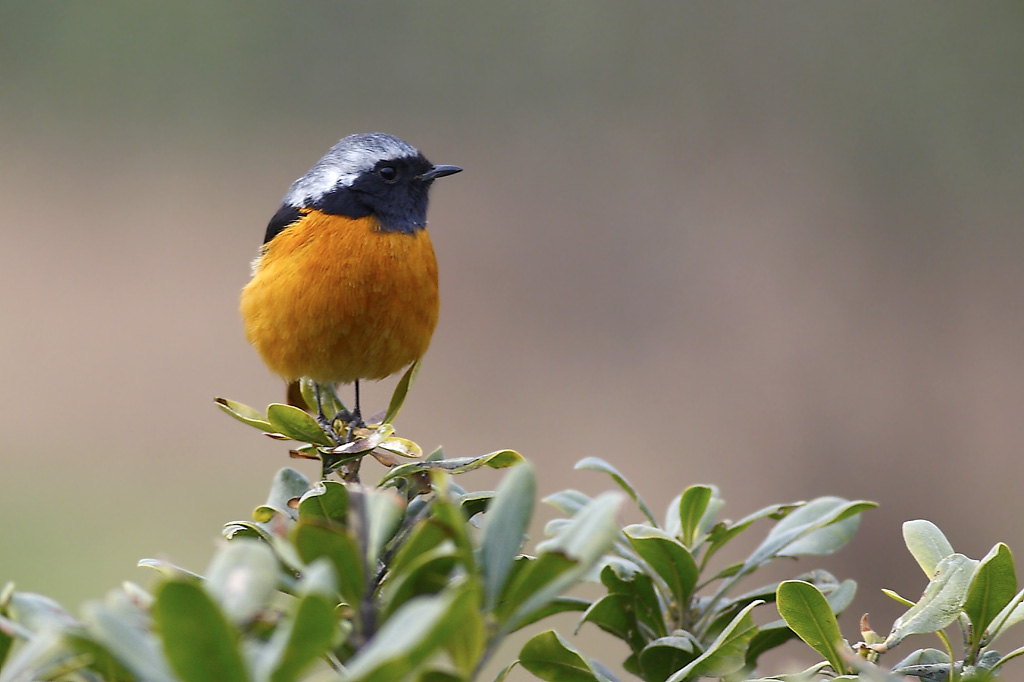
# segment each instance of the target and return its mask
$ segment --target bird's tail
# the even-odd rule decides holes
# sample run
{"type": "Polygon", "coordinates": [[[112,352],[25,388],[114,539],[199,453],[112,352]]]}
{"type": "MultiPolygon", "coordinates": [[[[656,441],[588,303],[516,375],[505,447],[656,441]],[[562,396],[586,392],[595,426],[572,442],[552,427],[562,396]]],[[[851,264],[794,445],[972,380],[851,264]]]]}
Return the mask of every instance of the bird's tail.
{"type": "Polygon", "coordinates": [[[306,402],[302,394],[300,381],[292,381],[287,384],[286,400],[287,404],[308,411],[312,409],[306,402]]]}

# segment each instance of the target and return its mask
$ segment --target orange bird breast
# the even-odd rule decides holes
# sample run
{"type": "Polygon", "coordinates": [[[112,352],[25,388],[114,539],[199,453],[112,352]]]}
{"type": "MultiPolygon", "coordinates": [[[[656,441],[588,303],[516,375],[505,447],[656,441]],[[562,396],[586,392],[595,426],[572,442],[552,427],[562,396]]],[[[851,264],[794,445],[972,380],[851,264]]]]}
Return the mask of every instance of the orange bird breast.
{"type": "Polygon", "coordinates": [[[240,306],[247,336],[270,369],[289,382],[306,376],[318,383],[349,383],[362,379],[384,379],[425,355],[439,315],[438,271],[434,253],[426,228],[412,232],[384,231],[373,217],[355,219],[303,209],[303,217],[272,238],[254,265],[253,277],[242,293],[240,306]]]}

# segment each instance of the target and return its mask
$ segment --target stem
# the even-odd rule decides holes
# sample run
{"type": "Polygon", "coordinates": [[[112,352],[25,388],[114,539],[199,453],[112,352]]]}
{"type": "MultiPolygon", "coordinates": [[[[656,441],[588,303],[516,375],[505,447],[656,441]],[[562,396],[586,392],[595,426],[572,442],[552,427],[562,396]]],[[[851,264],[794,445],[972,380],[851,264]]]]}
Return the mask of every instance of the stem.
{"type": "Polygon", "coordinates": [[[355,518],[356,526],[356,538],[360,553],[363,570],[363,574],[367,579],[359,608],[362,635],[364,641],[368,641],[376,631],[376,614],[374,606],[375,580],[370,579],[371,575],[368,556],[369,548],[368,517],[365,491],[359,490],[354,504],[351,508],[355,518]]]}
{"type": "Polygon", "coordinates": [[[1024,590],[1020,590],[1012,602],[1013,606],[1011,607],[1004,608],[1005,614],[998,624],[994,628],[991,624],[987,630],[990,634],[989,641],[994,640],[1004,626],[1008,619],[1012,616],[1014,611],[1024,602],[1024,590]]]}
{"type": "Polygon", "coordinates": [[[935,633],[942,641],[946,649],[947,655],[950,662],[950,682],[958,682],[960,678],[960,675],[956,668],[956,662],[954,656],[952,645],[948,637],[944,631],[940,630],[935,633]]]}
{"type": "Polygon", "coordinates": [[[469,679],[472,680],[476,679],[486,664],[496,651],[500,642],[503,638],[494,632],[494,628],[488,627],[489,632],[487,644],[477,663],[474,667],[473,671],[469,679]]]}
{"type": "Polygon", "coordinates": [[[1001,657],[997,663],[991,669],[992,673],[996,673],[1005,663],[1024,654],[1024,646],[1014,650],[1001,657]]]}
{"type": "Polygon", "coordinates": [[[714,612],[720,602],[724,599],[725,595],[751,572],[742,570],[731,577],[727,579],[714,595],[695,624],[695,630],[699,630],[701,626],[708,625],[704,621],[708,619],[714,612]]]}

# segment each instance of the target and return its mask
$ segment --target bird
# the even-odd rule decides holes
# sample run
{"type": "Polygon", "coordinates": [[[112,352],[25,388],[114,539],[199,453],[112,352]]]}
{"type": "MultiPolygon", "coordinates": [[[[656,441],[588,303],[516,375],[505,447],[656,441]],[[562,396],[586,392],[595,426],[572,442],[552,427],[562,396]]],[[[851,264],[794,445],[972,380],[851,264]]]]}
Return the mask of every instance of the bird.
{"type": "Polygon", "coordinates": [[[356,427],[364,425],[359,402],[359,381],[385,379],[424,357],[439,317],[438,267],[427,229],[428,194],[434,180],[461,172],[460,166],[432,164],[417,148],[393,135],[376,132],[348,135],[335,144],[311,169],[292,183],[266,229],[264,241],[252,265],[252,276],[240,296],[240,309],[246,336],[268,368],[291,385],[305,378],[313,383],[318,422],[330,435],[336,418],[356,427]],[[325,416],[322,397],[325,387],[354,383],[355,399],[353,410],[325,416]]]}

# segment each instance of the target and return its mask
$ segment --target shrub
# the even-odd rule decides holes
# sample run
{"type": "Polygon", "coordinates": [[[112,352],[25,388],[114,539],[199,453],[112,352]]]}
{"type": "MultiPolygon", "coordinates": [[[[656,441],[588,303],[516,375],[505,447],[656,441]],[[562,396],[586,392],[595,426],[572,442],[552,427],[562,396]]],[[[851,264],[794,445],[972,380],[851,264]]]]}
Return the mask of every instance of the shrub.
{"type": "MultiPolygon", "coordinates": [[[[991,648],[997,638],[1024,618],[1024,591],[1018,593],[1012,553],[1001,543],[980,561],[955,553],[939,529],[924,520],[904,525],[906,544],[930,581],[917,604],[888,592],[909,608],[884,638],[862,621],[862,641],[852,646],[842,638],[835,617],[853,601],[855,585],[820,569],[805,572],[790,581],[758,583],[759,570],[778,559],[829,554],[846,545],[871,502],[828,497],[766,507],[732,522],[723,518],[724,500],[714,486],[691,485],[672,501],[661,522],[622,473],[603,460],[588,456],[576,467],[609,475],[615,489],[592,498],[576,490],[563,490],[543,500],[565,515],[546,524],[545,539],[525,553],[526,534],[535,505],[535,471],[516,451],[502,450],[478,457],[446,459],[440,449],[425,457],[416,443],[396,437],[392,426],[413,375],[411,370],[400,382],[386,415],[365,429],[337,423],[328,432],[303,410],[276,403],[263,412],[230,401],[217,400],[226,412],[276,438],[299,441],[291,454],[321,461],[321,480],[311,481],[291,467],[277,472],[267,499],[249,519],[230,523],[204,577],[160,560],[140,562],[158,572],[152,591],[129,583],[86,605],[77,619],[47,597],[5,587],[0,594],[0,681],[65,680],[128,682],[282,682],[309,680],[457,682],[477,678],[504,638],[560,612],[579,612],[579,627],[590,624],[624,641],[630,652],[622,668],[646,682],[680,682],[705,678],[728,680],[902,679],[907,674],[926,681],[990,679],[1024,647],[1002,656],[991,648]],[[762,654],[798,637],[826,659],[800,674],[757,678],[757,663],[762,654]],[[875,663],[910,635],[937,634],[944,648],[915,650],[886,673],[875,663]],[[483,467],[508,469],[496,491],[468,491],[459,486],[460,474],[483,467]],[[720,549],[753,536],[750,529],[771,524],[743,561],[722,565],[720,549]],[[389,468],[374,486],[359,482],[359,463],[370,455],[389,468]],[[592,600],[568,594],[584,581],[598,584],[601,592],[592,600]],[[619,527],[620,510],[633,504],[645,522],[619,527]],[[958,627],[963,645],[957,650],[944,631],[958,627]]],[[[495,678],[503,681],[517,664],[542,680],[602,681],[617,679],[606,666],[574,647],[566,637],[551,629],[536,632],[495,678]]]]}

